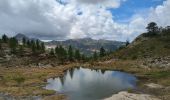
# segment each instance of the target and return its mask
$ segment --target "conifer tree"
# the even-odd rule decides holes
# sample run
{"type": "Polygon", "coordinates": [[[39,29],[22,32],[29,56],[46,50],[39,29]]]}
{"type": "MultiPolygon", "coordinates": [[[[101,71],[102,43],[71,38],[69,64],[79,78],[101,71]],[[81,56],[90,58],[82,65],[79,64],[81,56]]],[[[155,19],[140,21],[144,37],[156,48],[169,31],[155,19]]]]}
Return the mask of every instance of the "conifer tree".
{"type": "Polygon", "coordinates": [[[68,51],[68,57],[71,62],[73,59],[73,50],[71,45],[70,44],[68,51]]]}
{"type": "Polygon", "coordinates": [[[54,56],[55,55],[54,50],[55,49],[51,48],[50,53],[50,55],[54,56]]]}
{"type": "Polygon", "coordinates": [[[2,41],[5,43],[7,43],[9,39],[7,36],[7,35],[4,34],[2,37],[2,41]]]}
{"type": "Polygon", "coordinates": [[[85,55],[83,53],[81,56],[81,60],[85,61],[86,59],[85,55]]]}
{"type": "Polygon", "coordinates": [[[100,49],[100,57],[106,56],[105,55],[105,50],[102,46],[100,49]]]}
{"type": "Polygon", "coordinates": [[[9,46],[11,50],[11,53],[16,53],[16,49],[18,45],[18,41],[14,38],[10,38],[9,42],[9,46]]]}
{"type": "Polygon", "coordinates": [[[127,39],[126,41],[126,45],[127,47],[130,43],[127,39]]]}
{"type": "Polygon", "coordinates": [[[76,60],[80,60],[80,53],[78,49],[75,51],[75,58],[76,60]]]}
{"type": "Polygon", "coordinates": [[[0,56],[4,56],[3,50],[2,47],[2,40],[0,38],[0,56]]]}
{"type": "Polygon", "coordinates": [[[27,38],[23,37],[22,42],[25,47],[26,45],[26,39],[27,38]]]}
{"type": "Polygon", "coordinates": [[[66,61],[67,56],[67,52],[61,45],[58,49],[58,56],[62,63],[64,62],[65,59],[66,61]]]}
{"type": "Polygon", "coordinates": [[[31,47],[31,44],[29,40],[27,40],[27,46],[30,47],[31,47]]]}
{"type": "Polygon", "coordinates": [[[59,50],[58,46],[56,46],[55,51],[56,56],[59,57],[59,50]]]}
{"type": "Polygon", "coordinates": [[[98,56],[96,50],[93,55],[93,59],[96,60],[98,59],[98,56]]]}
{"type": "Polygon", "coordinates": [[[41,44],[41,50],[44,54],[45,50],[45,45],[43,41],[41,44]]]}
{"type": "Polygon", "coordinates": [[[149,35],[154,35],[158,32],[158,28],[157,23],[153,22],[150,22],[146,28],[148,31],[149,35]]]}
{"type": "Polygon", "coordinates": [[[36,50],[40,50],[40,43],[38,39],[36,41],[36,50]]]}
{"type": "Polygon", "coordinates": [[[32,53],[36,53],[36,45],[34,41],[32,39],[31,44],[32,53]]]}
{"type": "Polygon", "coordinates": [[[0,50],[2,50],[2,40],[0,38],[0,50]]]}
{"type": "Polygon", "coordinates": [[[33,44],[34,46],[35,44],[34,40],[31,40],[30,43],[31,48],[33,44]]]}

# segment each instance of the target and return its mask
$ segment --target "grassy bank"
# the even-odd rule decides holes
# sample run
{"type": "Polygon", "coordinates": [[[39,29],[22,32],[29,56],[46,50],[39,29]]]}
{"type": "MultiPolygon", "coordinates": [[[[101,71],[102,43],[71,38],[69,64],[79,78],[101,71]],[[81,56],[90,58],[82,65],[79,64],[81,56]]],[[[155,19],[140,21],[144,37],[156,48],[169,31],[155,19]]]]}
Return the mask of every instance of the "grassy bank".
{"type": "Polygon", "coordinates": [[[43,89],[42,87],[44,87],[46,83],[46,80],[51,77],[55,77],[63,75],[65,70],[75,67],[78,64],[71,64],[69,65],[61,66],[46,68],[31,68],[27,67],[21,68],[23,67],[13,68],[15,67],[8,68],[0,67],[0,72],[1,70],[0,77],[0,92],[3,93],[7,93],[15,97],[20,96],[44,96],[46,100],[49,98],[55,98],[58,100],[58,98],[63,98],[63,95],[59,95],[55,96],[54,95],[56,93],[55,91],[43,89]],[[48,96],[50,95],[52,95],[54,96],[48,96]],[[48,97],[45,97],[46,96],[48,97]]]}
{"type": "MultiPolygon", "coordinates": [[[[116,60],[118,61],[113,61],[97,62],[82,64],[72,64],[63,66],[59,66],[46,68],[21,67],[15,68],[14,67],[8,68],[0,67],[0,72],[1,70],[0,77],[0,92],[3,93],[7,93],[13,96],[41,96],[46,100],[61,100],[65,98],[65,96],[60,94],[57,94],[55,91],[42,89],[46,85],[46,81],[48,78],[61,76],[63,75],[65,70],[76,67],[81,65],[87,68],[96,69],[111,70],[115,70],[127,72],[135,75],[139,80],[138,84],[138,88],[143,92],[149,94],[155,95],[161,98],[166,97],[170,95],[170,90],[165,90],[165,88],[161,89],[151,89],[145,86],[145,84],[150,83],[154,83],[162,85],[165,87],[168,87],[170,83],[170,70],[166,69],[144,67],[140,65],[143,62],[136,60],[116,60]]],[[[167,100],[169,99],[164,99],[167,100]]]]}

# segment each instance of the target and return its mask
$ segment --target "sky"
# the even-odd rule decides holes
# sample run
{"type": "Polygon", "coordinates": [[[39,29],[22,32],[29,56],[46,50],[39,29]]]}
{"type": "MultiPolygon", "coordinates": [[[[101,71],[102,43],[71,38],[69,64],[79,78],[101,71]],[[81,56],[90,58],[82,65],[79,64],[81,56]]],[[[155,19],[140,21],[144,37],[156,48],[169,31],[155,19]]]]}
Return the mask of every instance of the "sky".
{"type": "Polygon", "coordinates": [[[30,37],[34,38],[38,38],[42,40],[62,40],[71,39],[84,38],[89,37],[95,39],[101,39],[114,40],[121,41],[132,40],[142,33],[146,31],[145,27],[146,27],[148,23],[154,21],[160,26],[170,26],[170,0],[0,0],[0,35],[5,34],[12,36],[16,35],[18,33],[22,33],[30,37]]]}

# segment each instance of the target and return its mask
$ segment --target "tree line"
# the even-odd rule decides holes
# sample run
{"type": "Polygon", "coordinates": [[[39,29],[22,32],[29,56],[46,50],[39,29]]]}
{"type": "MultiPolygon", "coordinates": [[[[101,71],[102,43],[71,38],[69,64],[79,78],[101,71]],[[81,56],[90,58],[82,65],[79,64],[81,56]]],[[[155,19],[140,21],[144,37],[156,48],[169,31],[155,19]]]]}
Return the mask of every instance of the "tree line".
{"type": "Polygon", "coordinates": [[[95,51],[91,56],[88,56],[84,54],[78,49],[76,49],[70,45],[69,47],[57,46],[54,48],[50,49],[50,50],[48,53],[46,50],[45,44],[39,40],[29,40],[25,38],[24,38],[20,41],[19,41],[14,37],[8,37],[8,36],[4,34],[0,39],[0,50],[3,50],[2,45],[7,45],[9,47],[10,51],[11,54],[22,55],[26,54],[24,53],[29,51],[25,50],[27,49],[32,50],[29,53],[36,55],[45,53],[50,55],[51,56],[58,58],[62,63],[65,61],[71,61],[69,62],[78,61],[83,61],[98,60],[98,59],[103,57],[107,55],[108,53],[102,46],[99,51],[100,52],[95,51]]]}
{"type": "Polygon", "coordinates": [[[161,34],[161,35],[166,34],[170,34],[170,26],[162,27],[163,26],[158,26],[156,22],[151,22],[147,25],[146,30],[147,28],[147,33],[144,35],[149,36],[155,36],[161,34]]]}
{"type": "Polygon", "coordinates": [[[103,48],[105,47],[101,47],[99,52],[95,51],[91,56],[88,56],[80,52],[80,50],[78,49],[73,48],[71,45],[67,48],[64,48],[64,47],[60,45],[61,46],[56,46],[56,48],[52,49],[54,48],[50,49],[50,55],[53,56],[54,56],[61,60],[62,62],[67,61],[72,61],[70,62],[77,61],[86,61],[84,62],[88,61],[93,60],[98,60],[98,59],[103,57],[107,55],[109,53],[103,48]]]}
{"type": "Polygon", "coordinates": [[[26,40],[26,38],[23,38],[20,44],[19,41],[14,37],[8,37],[8,36],[4,34],[4,36],[3,34],[0,40],[0,48],[2,51],[3,47],[2,49],[2,44],[3,44],[7,45],[10,49],[10,53],[14,54],[18,54],[22,55],[23,54],[25,50],[23,49],[28,48],[29,48],[31,49],[33,54],[35,54],[44,53],[45,51],[45,47],[44,43],[38,40],[26,40]]]}
{"type": "Polygon", "coordinates": [[[60,60],[62,61],[60,62],[69,61],[78,61],[85,60],[84,54],[80,53],[81,52],[77,49],[72,49],[74,48],[70,45],[68,49],[63,47],[64,46],[59,45],[61,46],[56,46],[55,48],[51,48],[49,53],[51,56],[55,56],[56,57],[60,60]]]}

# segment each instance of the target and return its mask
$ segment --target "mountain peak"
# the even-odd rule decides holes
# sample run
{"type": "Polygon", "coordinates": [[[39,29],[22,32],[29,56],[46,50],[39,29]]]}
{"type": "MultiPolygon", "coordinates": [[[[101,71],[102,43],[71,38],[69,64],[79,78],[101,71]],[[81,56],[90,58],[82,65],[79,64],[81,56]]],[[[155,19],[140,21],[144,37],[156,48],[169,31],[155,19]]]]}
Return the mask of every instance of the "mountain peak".
{"type": "Polygon", "coordinates": [[[30,39],[25,35],[21,33],[19,33],[14,37],[19,41],[21,41],[24,37],[27,41],[28,40],[30,39]]]}

